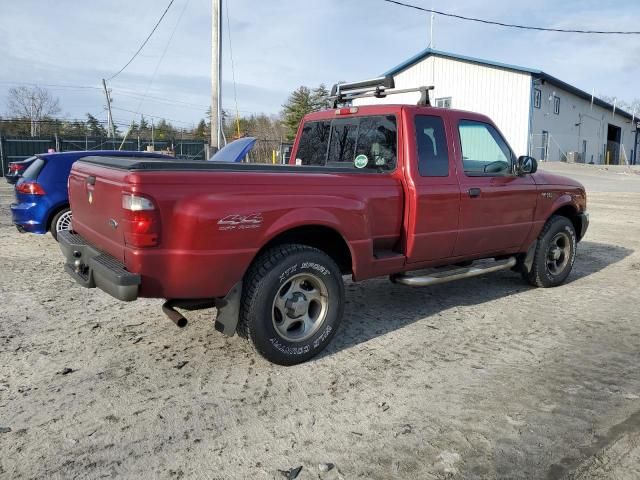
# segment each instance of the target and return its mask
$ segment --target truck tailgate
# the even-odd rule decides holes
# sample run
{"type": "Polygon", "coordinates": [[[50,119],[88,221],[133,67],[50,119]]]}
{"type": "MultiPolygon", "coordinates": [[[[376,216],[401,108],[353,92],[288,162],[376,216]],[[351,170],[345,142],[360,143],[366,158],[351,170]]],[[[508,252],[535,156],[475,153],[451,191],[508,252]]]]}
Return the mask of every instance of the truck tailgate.
{"type": "Polygon", "coordinates": [[[78,161],[74,165],[69,178],[69,200],[73,214],[72,225],[74,230],[96,247],[124,263],[124,235],[121,226],[123,216],[122,201],[122,193],[126,183],[127,171],[105,168],[78,161]]]}

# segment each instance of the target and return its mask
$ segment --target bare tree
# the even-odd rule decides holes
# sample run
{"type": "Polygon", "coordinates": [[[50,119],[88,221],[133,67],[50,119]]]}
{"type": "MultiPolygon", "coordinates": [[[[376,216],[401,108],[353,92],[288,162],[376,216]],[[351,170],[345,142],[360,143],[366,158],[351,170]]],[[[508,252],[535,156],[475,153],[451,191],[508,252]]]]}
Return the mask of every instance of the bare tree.
{"type": "Polygon", "coordinates": [[[58,98],[52,96],[48,90],[36,86],[32,87],[21,86],[12,88],[9,91],[7,104],[9,114],[19,118],[31,120],[31,136],[35,136],[39,134],[40,128],[40,121],[53,116],[61,111],[58,98]]]}

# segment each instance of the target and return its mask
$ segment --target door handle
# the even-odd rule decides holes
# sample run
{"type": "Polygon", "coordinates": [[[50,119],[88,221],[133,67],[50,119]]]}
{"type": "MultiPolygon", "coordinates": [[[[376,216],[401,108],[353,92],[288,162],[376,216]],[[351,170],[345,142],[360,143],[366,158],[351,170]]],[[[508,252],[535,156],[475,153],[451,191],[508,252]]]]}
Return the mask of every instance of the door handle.
{"type": "Polygon", "coordinates": [[[474,198],[480,197],[481,193],[481,189],[479,188],[470,188],[468,191],[469,197],[474,198]]]}

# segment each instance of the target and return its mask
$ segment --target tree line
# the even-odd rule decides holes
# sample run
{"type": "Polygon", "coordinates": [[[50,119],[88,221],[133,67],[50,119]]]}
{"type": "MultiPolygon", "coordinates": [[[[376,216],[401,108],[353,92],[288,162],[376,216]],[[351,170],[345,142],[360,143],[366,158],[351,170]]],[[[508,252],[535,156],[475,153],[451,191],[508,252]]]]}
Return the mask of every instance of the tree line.
{"type": "MultiPolygon", "coordinates": [[[[22,86],[9,89],[6,114],[0,117],[0,134],[11,136],[87,136],[104,137],[108,136],[106,122],[101,121],[89,112],[83,119],[63,119],[58,117],[61,111],[60,101],[44,88],[22,86]]],[[[329,93],[326,86],[322,84],[315,88],[301,86],[291,93],[284,104],[279,115],[253,114],[240,116],[228,111],[223,111],[223,131],[227,142],[240,137],[251,136],[257,138],[261,144],[278,144],[292,141],[295,137],[299,123],[306,114],[330,107],[329,93]]],[[[194,128],[178,128],[169,121],[161,119],[151,124],[151,120],[143,117],[129,125],[121,124],[114,125],[117,137],[127,134],[132,137],[151,138],[153,132],[154,139],[167,140],[186,138],[208,140],[210,136],[210,108],[194,128]]]]}

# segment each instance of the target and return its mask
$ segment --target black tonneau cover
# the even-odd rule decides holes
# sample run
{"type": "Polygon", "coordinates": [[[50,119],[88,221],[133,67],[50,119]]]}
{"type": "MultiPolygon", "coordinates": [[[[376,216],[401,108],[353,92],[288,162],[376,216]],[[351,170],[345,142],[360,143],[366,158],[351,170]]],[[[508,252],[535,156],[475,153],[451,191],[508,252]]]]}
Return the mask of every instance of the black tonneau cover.
{"type": "Polygon", "coordinates": [[[340,167],[334,166],[303,166],[276,164],[242,163],[203,161],[173,160],[133,157],[84,156],[78,161],[114,169],[134,171],[245,171],[273,173],[286,172],[329,173],[377,173],[376,171],[352,168],[351,166],[340,167]]]}

